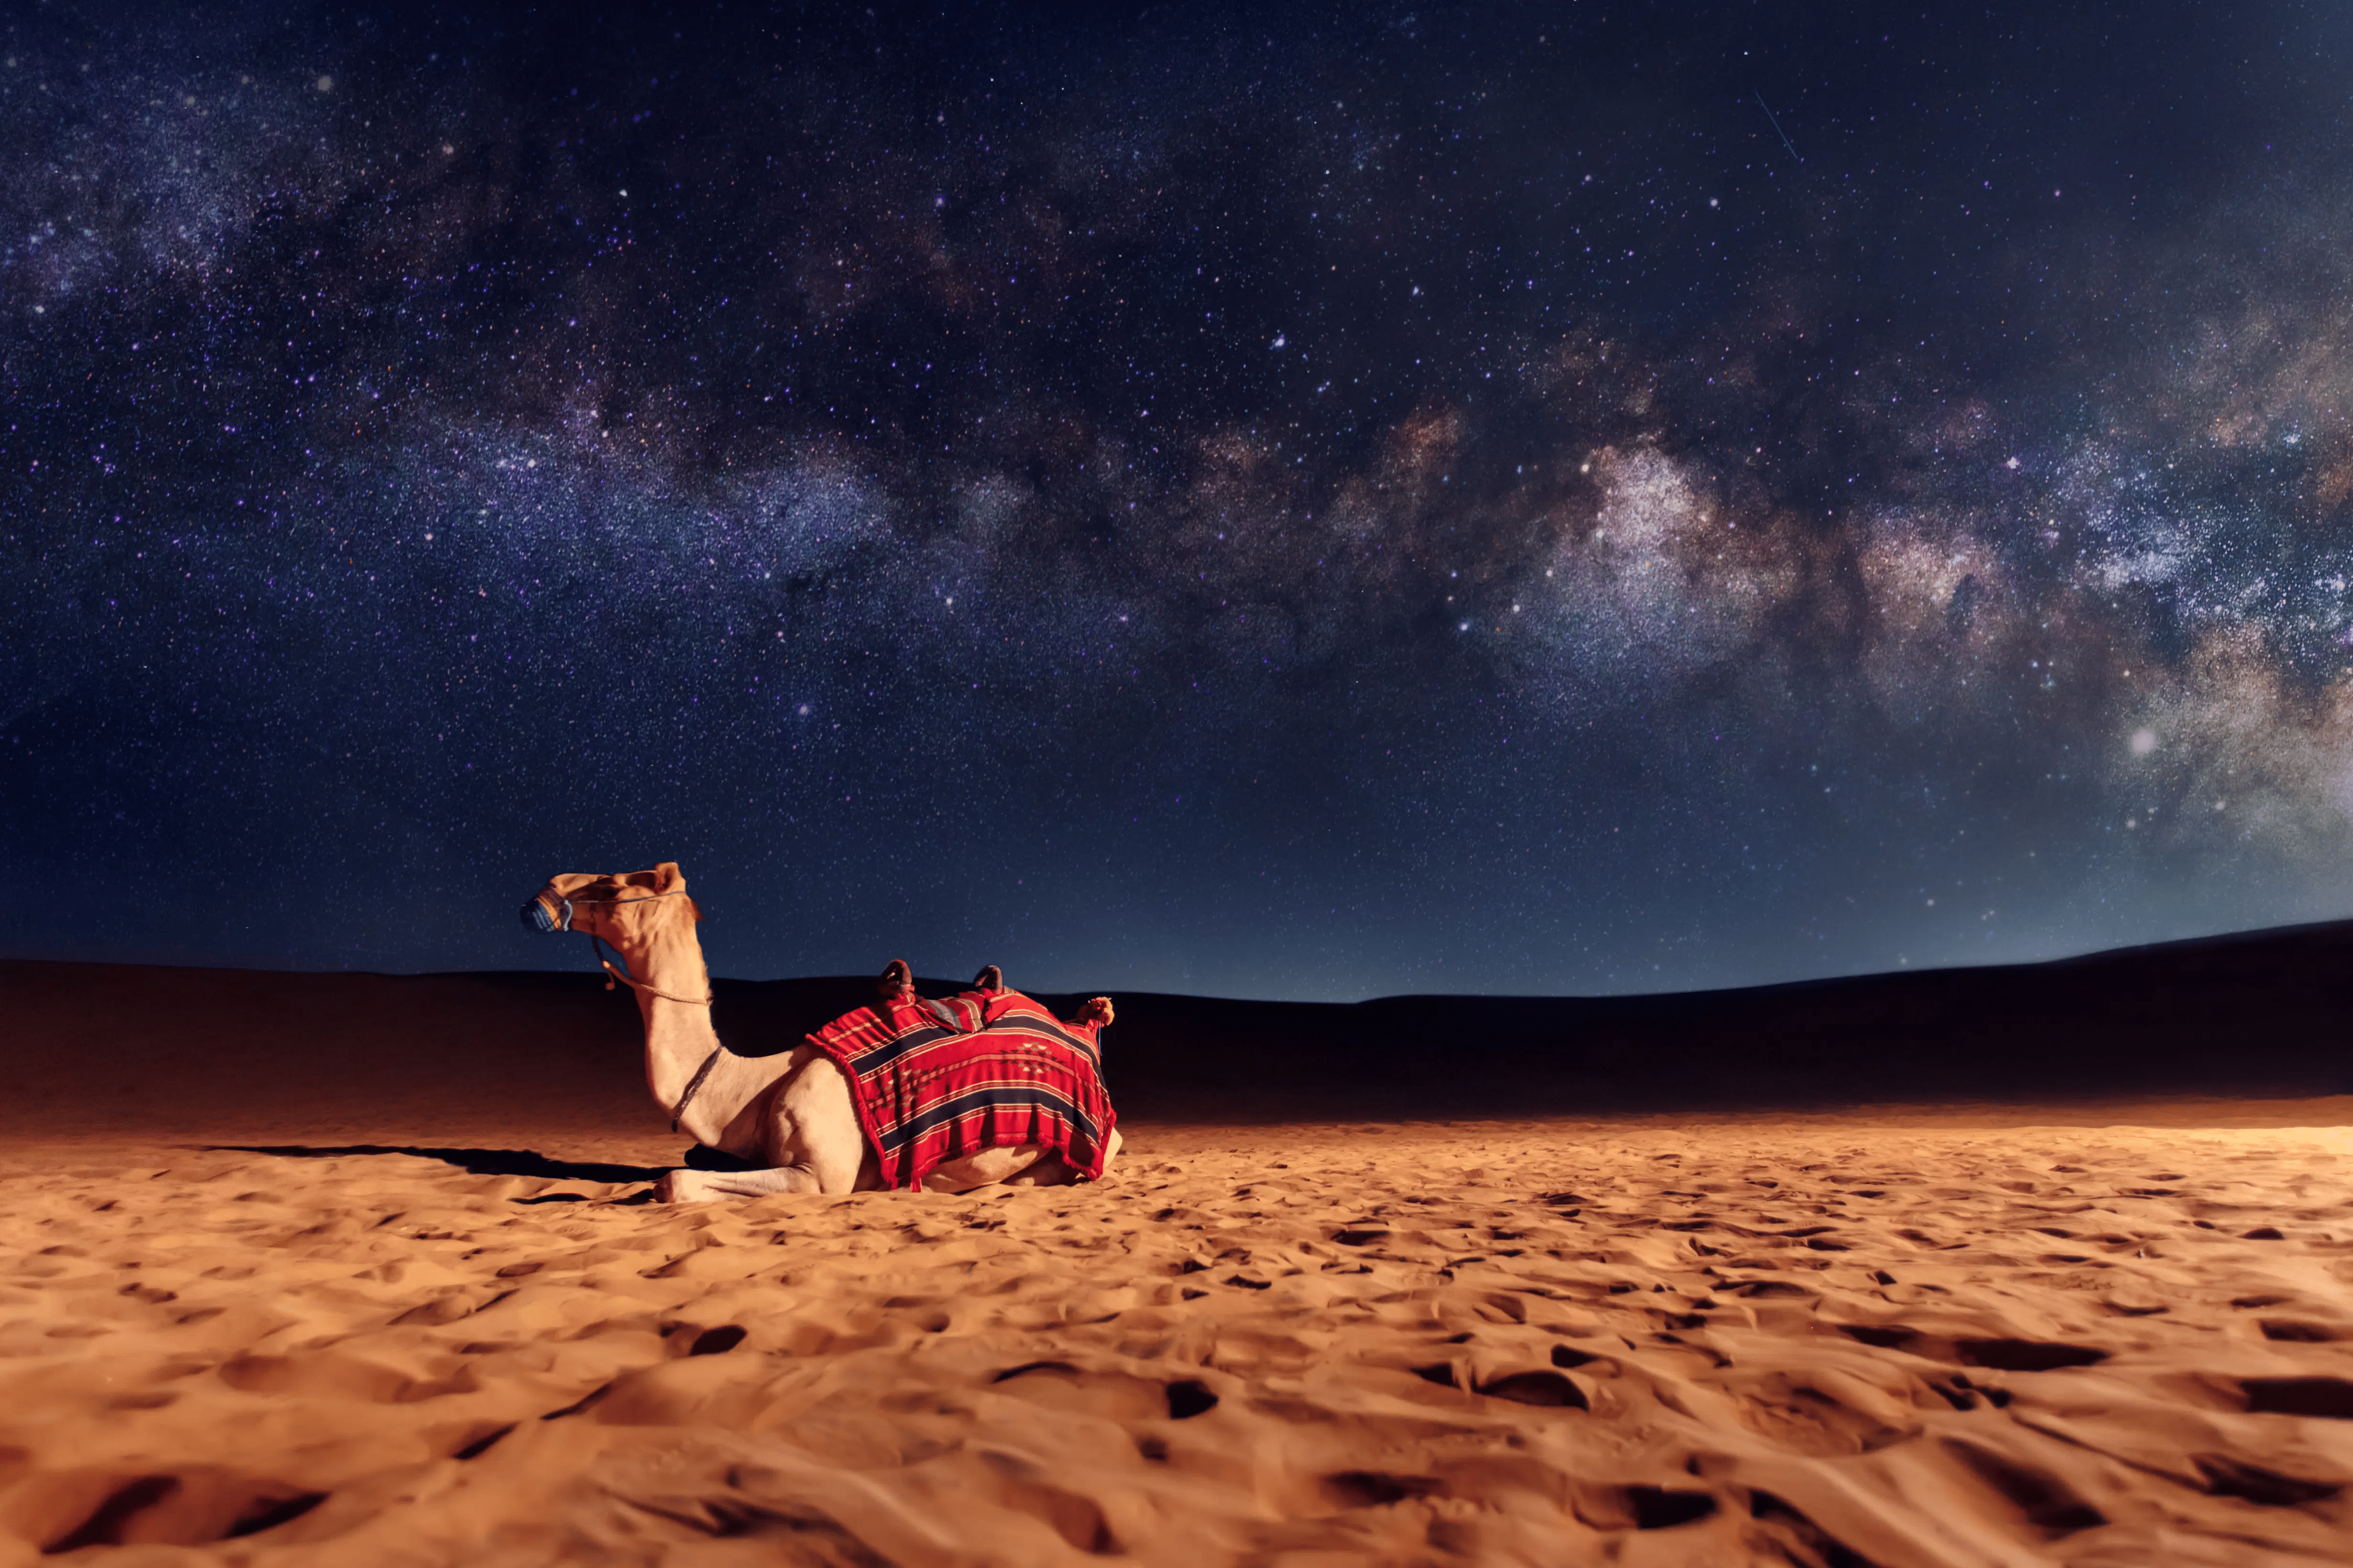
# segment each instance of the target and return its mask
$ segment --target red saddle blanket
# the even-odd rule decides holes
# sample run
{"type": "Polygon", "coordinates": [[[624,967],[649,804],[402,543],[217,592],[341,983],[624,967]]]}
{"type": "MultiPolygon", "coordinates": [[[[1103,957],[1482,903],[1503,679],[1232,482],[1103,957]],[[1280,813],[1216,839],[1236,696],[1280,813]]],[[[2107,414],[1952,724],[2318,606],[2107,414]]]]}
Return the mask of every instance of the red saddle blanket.
{"type": "Polygon", "coordinates": [[[1042,1005],[1017,992],[971,992],[944,1000],[913,999],[852,1011],[807,1037],[838,1064],[849,1080],[862,1129],[879,1162],[883,1187],[917,1188],[940,1163],[995,1148],[1037,1143],[1059,1155],[1082,1180],[1100,1178],[1116,1118],[1101,1078],[1098,1024],[1058,1021],[1042,1005]]]}

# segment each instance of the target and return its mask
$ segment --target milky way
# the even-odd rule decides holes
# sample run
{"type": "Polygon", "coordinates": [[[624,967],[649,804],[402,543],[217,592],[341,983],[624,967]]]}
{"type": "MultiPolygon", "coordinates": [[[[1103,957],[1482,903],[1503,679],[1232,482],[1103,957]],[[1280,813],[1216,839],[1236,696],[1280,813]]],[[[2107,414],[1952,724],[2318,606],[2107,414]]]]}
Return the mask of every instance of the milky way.
{"type": "Polygon", "coordinates": [[[0,948],[19,955],[409,970],[585,963],[514,927],[512,906],[551,872],[685,864],[717,968],[741,976],[1003,963],[1018,984],[1334,998],[1411,990],[1617,991],[2015,958],[2353,912],[2353,168],[2344,14],[2280,5],[1913,15],[1266,5],[1230,8],[556,12],[476,21],[386,12],[44,6],[6,24],[0,108],[0,848],[17,885],[0,948]]]}

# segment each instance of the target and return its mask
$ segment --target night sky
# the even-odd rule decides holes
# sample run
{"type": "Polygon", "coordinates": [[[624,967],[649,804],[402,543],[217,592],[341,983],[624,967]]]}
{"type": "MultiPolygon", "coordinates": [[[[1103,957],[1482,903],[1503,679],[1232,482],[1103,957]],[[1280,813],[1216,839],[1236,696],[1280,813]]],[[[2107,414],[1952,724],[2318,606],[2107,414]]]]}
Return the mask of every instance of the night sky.
{"type": "Polygon", "coordinates": [[[1015,984],[1292,997],[1655,990],[2003,960],[2353,912],[2353,16],[2342,5],[807,6],[143,6],[111,1],[11,6],[0,38],[0,822],[7,955],[301,968],[590,968],[585,950],[520,930],[514,907],[549,874],[684,864],[716,971],[745,977],[1003,964],[1015,984]]]}

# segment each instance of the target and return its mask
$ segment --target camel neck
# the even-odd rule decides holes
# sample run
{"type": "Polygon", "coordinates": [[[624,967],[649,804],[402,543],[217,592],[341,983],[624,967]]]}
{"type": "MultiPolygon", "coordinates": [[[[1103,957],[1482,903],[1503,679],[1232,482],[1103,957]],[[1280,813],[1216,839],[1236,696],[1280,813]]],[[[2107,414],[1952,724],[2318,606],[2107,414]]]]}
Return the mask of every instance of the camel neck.
{"type": "Polygon", "coordinates": [[[679,1118],[680,1129],[702,1142],[710,1142],[739,1107],[720,1103],[708,1079],[681,1116],[678,1103],[697,1073],[721,1047],[708,1007],[699,1001],[711,993],[707,968],[691,921],[671,920],[649,933],[608,938],[642,987],[635,992],[644,1026],[648,1083],[653,1097],[664,1110],[679,1118]]]}

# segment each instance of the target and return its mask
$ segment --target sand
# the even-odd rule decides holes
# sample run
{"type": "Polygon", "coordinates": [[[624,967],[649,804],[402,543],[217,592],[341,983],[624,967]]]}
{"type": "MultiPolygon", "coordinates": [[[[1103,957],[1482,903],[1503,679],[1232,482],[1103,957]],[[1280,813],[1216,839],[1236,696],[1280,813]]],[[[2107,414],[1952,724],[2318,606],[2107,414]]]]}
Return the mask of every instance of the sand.
{"type": "MultiPolygon", "coordinates": [[[[419,1154],[262,1154],[176,1143],[11,1145],[0,1234],[0,1562],[58,1553],[126,1563],[1046,1563],[1124,1556],[1148,1563],[2232,1563],[2345,1562],[2353,1465],[2353,1238],[2345,1133],[2332,1129],[1912,1128],[1717,1120],[1703,1127],[1555,1123],[1135,1129],[1121,1179],[1092,1187],[652,1207],[630,1184],[480,1174],[419,1154]]],[[[631,1159],[669,1146],[643,1131],[573,1156],[631,1159]]]]}
{"type": "Polygon", "coordinates": [[[0,1563],[451,1564],[1529,1563],[1911,1565],[2340,1563],[2353,1559],[2353,1141],[2347,1099],[1853,1106],[1841,1110],[1211,1125],[1134,1115],[1117,1179],[1090,1187],[652,1206],[645,1179],[680,1157],[628,1050],[627,1004],[581,981],[227,975],[17,964],[7,972],[18,1037],[0,1146],[0,1563]]]}

